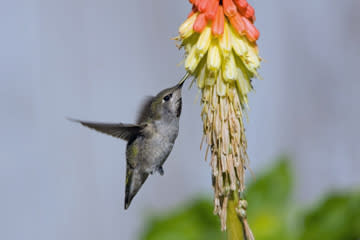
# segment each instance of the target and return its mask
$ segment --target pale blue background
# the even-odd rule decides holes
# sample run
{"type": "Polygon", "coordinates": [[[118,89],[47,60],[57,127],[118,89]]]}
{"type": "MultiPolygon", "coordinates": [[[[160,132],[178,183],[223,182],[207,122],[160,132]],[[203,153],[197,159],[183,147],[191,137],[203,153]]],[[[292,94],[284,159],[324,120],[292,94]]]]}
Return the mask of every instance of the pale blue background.
{"type": "MultiPolygon", "coordinates": [[[[199,151],[201,135],[200,108],[194,100],[198,90],[184,90],[184,102],[180,133],[174,149],[165,165],[165,176],[150,177],[127,211],[123,211],[125,161],[124,154],[125,142],[97,133],[65,120],[66,116],[92,120],[133,122],[137,107],[145,95],[150,95],[177,82],[184,73],[183,66],[176,66],[182,60],[183,52],[179,52],[170,38],[177,35],[177,29],[190,9],[188,0],[134,0],[130,1],[108,0],[0,0],[0,7],[0,127],[0,240],[135,239],[138,235],[146,214],[154,210],[166,210],[200,193],[212,193],[208,164],[203,161],[204,153],[199,151]]],[[[280,1],[253,1],[257,14],[256,26],[261,30],[260,52],[265,61],[260,72],[264,80],[255,80],[256,93],[250,96],[250,121],[247,128],[251,166],[256,173],[269,166],[278,154],[285,152],[293,155],[297,181],[295,200],[307,203],[320,197],[324,192],[338,188],[350,188],[360,184],[360,160],[359,127],[360,117],[359,98],[360,84],[358,71],[360,62],[360,0],[339,1],[322,0],[280,1]]]]}

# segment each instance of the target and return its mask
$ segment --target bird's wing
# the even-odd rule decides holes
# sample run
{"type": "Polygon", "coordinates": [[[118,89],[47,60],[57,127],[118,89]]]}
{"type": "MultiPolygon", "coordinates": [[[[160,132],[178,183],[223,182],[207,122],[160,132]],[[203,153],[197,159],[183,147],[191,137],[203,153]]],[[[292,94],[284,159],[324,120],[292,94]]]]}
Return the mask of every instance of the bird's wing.
{"type": "Polygon", "coordinates": [[[78,122],[85,126],[95,130],[112,136],[118,138],[128,141],[132,139],[139,134],[143,128],[143,126],[131,124],[115,123],[117,124],[108,123],[90,122],[73,119],[68,119],[75,122],[78,122]]]}

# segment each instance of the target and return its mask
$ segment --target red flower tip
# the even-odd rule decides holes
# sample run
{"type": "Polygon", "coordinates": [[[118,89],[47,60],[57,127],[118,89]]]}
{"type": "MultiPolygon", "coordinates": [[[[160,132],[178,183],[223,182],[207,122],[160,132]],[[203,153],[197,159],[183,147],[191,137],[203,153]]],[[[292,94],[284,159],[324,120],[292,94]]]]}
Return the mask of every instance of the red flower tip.
{"type": "Polygon", "coordinates": [[[204,14],[206,14],[206,18],[209,20],[214,20],[216,16],[219,5],[219,1],[217,0],[209,0],[209,2],[206,13],[204,14]]]}
{"type": "Polygon", "coordinates": [[[193,26],[193,28],[195,32],[200,32],[198,33],[202,32],[202,31],[205,27],[207,23],[206,16],[205,18],[205,13],[202,13],[198,15],[193,26]]]}
{"type": "Polygon", "coordinates": [[[245,30],[245,24],[243,20],[241,15],[237,12],[235,12],[237,13],[233,16],[229,18],[231,24],[239,34],[243,34],[245,30]]]}
{"type": "Polygon", "coordinates": [[[248,5],[245,13],[244,16],[249,19],[253,17],[255,15],[255,11],[253,7],[250,5],[248,5]]]}
{"type": "Polygon", "coordinates": [[[198,0],[197,3],[197,5],[196,5],[200,12],[205,12],[205,10],[206,10],[209,3],[209,0],[198,0]]]}
{"type": "Polygon", "coordinates": [[[248,41],[254,42],[259,39],[260,34],[258,30],[247,18],[243,17],[242,18],[242,19],[245,25],[245,31],[246,37],[250,40],[248,41]]]}
{"type": "Polygon", "coordinates": [[[243,11],[245,11],[248,5],[247,1],[245,0],[234,0],[234,4],[235,3],[237,7],[240,12],[243,11]]]}
{"type": "Polygon", "coordinates": [[[254,42],[258,39],[260,34],[257,28],[252,24],[256,21],[255,15],[255,11],[253,7],[245,0],[189,0],[189,2],[193,4],[192,10],[187,17],[189,18],[195,14],[195,13],[200,12],[195,21],[193,25],[193,31],[201,33],[206,26],[209,20],[211,23],[211,30],[213,35],[217,37],[223,35],[224,31],[225,18],[227,17],[233,27],[239,34],[244,35],[248,38],[249,41],[254,42]]]}
{"type": "Polygon", "coordinates": [[[234,0],[223,0],[223,4],[224,12],[226,16],[230,17],[234,16],[237,12],[237,10],[236,6],[233,1],[234,0]]]}
{"type": "Polygon", "coordinates": [[[223,7],[219,5],[215,20],[213,21],[212,26],[212,34],[215,36],[221,36],[224,32],[225,16],[224,17],[223,7]]]}

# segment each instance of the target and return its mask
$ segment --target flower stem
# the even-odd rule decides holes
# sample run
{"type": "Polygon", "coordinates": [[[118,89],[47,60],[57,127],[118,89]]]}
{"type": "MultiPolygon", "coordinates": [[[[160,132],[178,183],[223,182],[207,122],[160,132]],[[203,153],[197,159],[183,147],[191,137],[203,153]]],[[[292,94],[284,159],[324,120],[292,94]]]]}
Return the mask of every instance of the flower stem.
{"type": "Polygon", "coordinates": [[[227,217],[227,229],[228,227],[227,235],[227,239],[230,240],[244,240],[243,227],[240,219],[237,214],[236,210],[237,204],[237,199],[232,198],[228,200],[227,217]]]}
{"type": "Polygon", "coordinates": [[[244,197],[240,193],[240,200],[238,195],[234,193],[228,201],[227,216],[228,235],[228,240],[253,240],[255,239],[253,234],[247,221],[247,202],[244,197]]]}

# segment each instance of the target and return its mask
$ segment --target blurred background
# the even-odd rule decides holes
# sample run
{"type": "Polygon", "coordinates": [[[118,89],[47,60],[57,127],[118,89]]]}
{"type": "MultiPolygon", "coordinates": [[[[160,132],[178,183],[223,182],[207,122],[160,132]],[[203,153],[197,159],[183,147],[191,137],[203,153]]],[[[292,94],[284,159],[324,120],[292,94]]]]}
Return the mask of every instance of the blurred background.
{"type": "MultiPolygon", "coordinates": [[[[219,226],[212,216],[210,168],[199,148],[202,132],[199,101],[195,102],[197,89],[183,89],[184,100],[179,137],[173,150],[164,166],[165,175],[150,177],[127,211],[123,211],[125,171],[125,142],[92,131],[66,120],[68,116],[85,120],[117,122],[134,122],[141,99],[175,83],[184,75],[183,66],[179,65],[183,58],[183,51],[178,51],[170,37],[176,36],[178,27],[185,19],[191,7],[188,1],[144,0],[121,1],[109,0],[7,0],[0,2],[0,107],[1,111],[0,126],[0,239],[9,240],[36,239],[149,239],[163,221],[172,221],[170,216],[189,211],[185,221],[197,213],[197,206],[210,216],[209,226],[219,226]],[[151,218],[156,215],[161,217],[157,221],[151,218]]],[[[250,97],[249,121],[247,125],[248,149],[252,168],[258,178],[255,183],[249,175],[249,205],[253,204],[253,230],[260,239],[280,239],[262,232],[269,222],[296,222],[307,230],[298,234],[307,239],[320,239],[305,232],[312,226],[322,234],[335,229],[342,229],[336,238],[331,234],[326,239],[360,239],[360,232],[354,233],[360,226],[359,213],[360,198],[356,193],[360,185],[360,133],[359,82],[358,67],[360,60],[360,0],[339,1],[317,0],[319,1],[275,1],[249,1],[255,7],[257,19],[256,25],[262,33],[258,44],[264,61],[260,72],[264,80],[254,80],[255,91],[250,97]],[[270,208],[260,208],[268,198],[275,210],[282,209],[281,220],[272,219],[258,223],[257,213],[265,214],[270,208]],[[316,227],[331,209],[338,213],[324,230],[316,227]],[[338,222],[355,224],[349,231],[338,222]],[[290,205],[288,212],[281,206],[285,199],[290,205]],[[265,181],[267,176],[283,176],[272,181],[265,181]],[[282,154],[288,155],[287,160],[276,160],[282,154]],[[340,204],[325,205],[333,199],[340,204]],[[262,182],[275,183],[262,186],[262,182]],[[344,231],[353,235],[340,235],[344,231]]],[[[284,233],[292,228],[280,224],[284,233]]],[[[271,210],[267,216],[277,216],[271,210]]]]}

